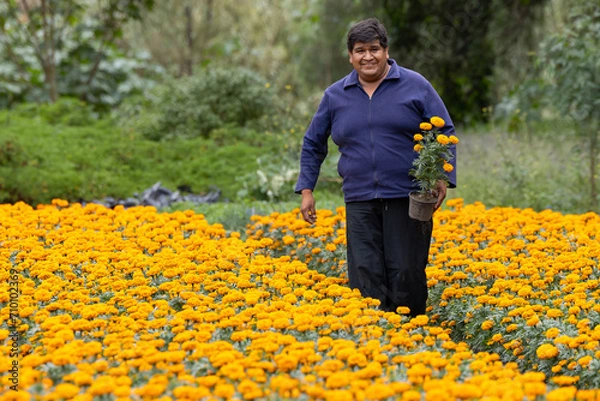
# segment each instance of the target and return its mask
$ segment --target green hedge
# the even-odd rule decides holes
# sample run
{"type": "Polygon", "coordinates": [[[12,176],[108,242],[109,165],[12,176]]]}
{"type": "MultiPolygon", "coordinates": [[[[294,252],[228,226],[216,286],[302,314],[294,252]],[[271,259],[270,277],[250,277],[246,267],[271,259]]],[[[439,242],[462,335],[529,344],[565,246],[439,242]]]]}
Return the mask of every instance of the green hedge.
{"type": "MultiPolygon", "coordinates": [[[[73,114],[62,110],[53,114],[46,107],[36,111],[33,105],[24,109],[0,113],[0,203],[13,203],[21,200],[33,205],[50,202],[54,197],[74,201],[87,201],[106,197],[127,198],[159,181],[167,188],[175,189],[180,185],[189,185],[195,193],[206,193],[214,186],[221,190],[223,198],[234,198],[241,185],[238,178],[241,172],[254,170],[257,158],[266,151],[275,151],[255,142],[235,141],[220,145],[211,140],[201,138],[187,139],[177,139],[167,142],[157,142],[145,139],[141,135],[121,129],[109,120],[77,119],[73,114]]],[[[57,110],[61,107],[51,106],[57,110]]]]}

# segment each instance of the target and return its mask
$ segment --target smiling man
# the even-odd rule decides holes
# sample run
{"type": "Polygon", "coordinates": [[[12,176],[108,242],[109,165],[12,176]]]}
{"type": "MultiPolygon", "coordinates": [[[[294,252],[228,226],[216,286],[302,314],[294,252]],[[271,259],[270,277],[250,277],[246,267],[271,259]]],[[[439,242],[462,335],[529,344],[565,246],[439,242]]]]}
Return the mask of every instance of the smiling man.
{"type": "MultiPolygon", "coordinates": [[[[377,19],[371,18],[359,22],[350,29],[347,39],[348,55],[353,71],[327,89],[304,137],[300,163],[300,173],[294,191],[302,195],[301,212],[304,219],[311,224],[316,221],[315,199],[313,195],[322,163],[328,152],[328,138],[331,136],[340,153],[338,172],[343,179],[342,186],[346,208],[347,258],[349,285],[353,288],[358,288],[363,296],[379,299],[383,310],[396,311],[399,306],[409,307],[411,316],[426,313],[427,289],[426,269],[433,225],[432,221],[421,222],[410,219],[408,215],[408,193],[419,188],[408,173],[417,154],[414,150],[413,136],[419,129],[419,124],[435,116],[441,116],[447,124],[442,130],[446,135],[454,134],[454,128],[446,107],[430,83],[420,74],[400,66],[389,57],[387,32],[377,19]]],[[[446,197],[445,182],[439,181],[437,209],[446,197]]],[[[456,186],[456,168],[449,176],[450,187],[456,186]]],[[[451,162],[455,168],[456,156],[451,162]]]]}

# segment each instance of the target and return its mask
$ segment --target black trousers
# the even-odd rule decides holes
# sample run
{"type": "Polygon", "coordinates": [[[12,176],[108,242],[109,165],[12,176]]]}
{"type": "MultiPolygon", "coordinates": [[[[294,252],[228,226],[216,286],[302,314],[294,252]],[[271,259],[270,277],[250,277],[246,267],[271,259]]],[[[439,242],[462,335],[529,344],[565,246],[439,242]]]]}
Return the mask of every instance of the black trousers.
{"type": "Polygon", "coordinates": [[[410,308],[410,316],[425,314],[428,293],[425,269],[427,264],[433,225],[432,221],[423,222],[411,219],[408,215],[408,198],[380,199],[363,202],[350,202],[346,204],[347,252],[348,274],[350,287],[359,289],[363,296],[381,300],[381,309],[388,311],[396,311],[396,307],[403,306],[410,308]]]}

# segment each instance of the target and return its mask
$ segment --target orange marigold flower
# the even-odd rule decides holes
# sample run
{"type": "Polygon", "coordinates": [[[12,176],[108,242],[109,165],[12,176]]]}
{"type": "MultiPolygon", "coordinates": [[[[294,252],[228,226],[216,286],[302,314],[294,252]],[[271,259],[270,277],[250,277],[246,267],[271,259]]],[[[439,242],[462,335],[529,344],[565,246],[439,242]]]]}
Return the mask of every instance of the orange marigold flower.
{"type": "Polygon", "coordinates": [[[431,123],[425,122],[421,122],[419,128],[424,131],[428,131],[432,129],[433,127],[431,123]]]}
{"type": "Polygon", "coordinates": [[[546,343],[539,346],[536,351],[536,355],[541,359],[549,359],[553,358],[557,356],[559,352],[558,348],[551,344],[546,343]]]}
{"type": "Polygon", "coordinates": [[[441,117],[437,116],[433,116],[430,120],[431,124],[436,127],[439,128],[441,128],[445,126],[445,122],[441,117]]]}
{"type": "Polygon", "coordinates": [[[438,135],[436,139],[438,143],[442,144],[443,145],[448,145],[450,142],[450,140],[447,135],[441,134],[439,135],[438,135]]]}

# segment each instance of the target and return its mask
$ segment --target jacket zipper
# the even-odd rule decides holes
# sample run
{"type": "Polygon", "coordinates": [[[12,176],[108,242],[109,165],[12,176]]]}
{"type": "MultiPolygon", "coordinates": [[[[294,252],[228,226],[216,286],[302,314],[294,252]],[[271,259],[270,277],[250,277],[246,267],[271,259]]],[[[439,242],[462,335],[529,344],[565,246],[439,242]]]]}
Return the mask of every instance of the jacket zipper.
{"type": "Polygon", "coordinates": [[[372,125],[372,98],[369,98],[368,117],[368,122],[370,133],[371,144],[372,156],[372,163],[374,182],[375,194],[375,198],[379,198],[378,191],[379,182],[378,181],[376,166],[376,159],[374,143],[374,135],[372,125]]]}

